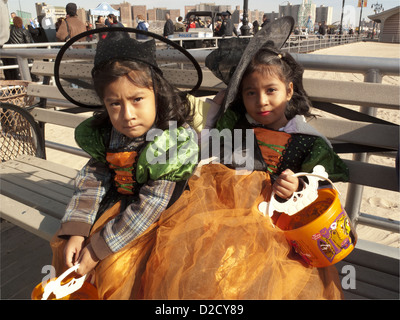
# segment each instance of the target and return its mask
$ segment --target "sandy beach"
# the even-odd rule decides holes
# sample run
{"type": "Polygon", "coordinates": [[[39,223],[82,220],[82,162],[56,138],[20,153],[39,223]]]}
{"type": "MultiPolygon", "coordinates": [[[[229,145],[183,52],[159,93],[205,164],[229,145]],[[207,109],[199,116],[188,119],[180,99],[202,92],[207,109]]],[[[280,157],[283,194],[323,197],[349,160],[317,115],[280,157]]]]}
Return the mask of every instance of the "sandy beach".
{"type": "MultiPolygon", "coordinates": [[[[361,207],[361,212],[396,220],[400,220],[400,200],[399,193],[365,187],[363,195],[363,199],[361,207]]],[[[360,43],[351,44],[319,50],[311,54],[330,55],[357,56],[400,58],[400,45],[372,42],[358,42],[360,43]]],[[[400,238],[399,234],[381,230],[370,227],[359,225],[357,228],[357,232],[360,238],[396,247],[400,247],[400,238]]],[[[46,140],[52,141],[77,147],[74,141],[73,134],[73,129],[47,124],[46,127],[46,140]]],[[[83,157],[77,156],[47,148],[47,159],[59,163],[78,169],[79,169],[86,163],[88,159],[83,157]]],[[[318,78],[348,81],[363,81],[363,75],[359,74],[330,72],[310,71],[305,71],[305,78],[318,78]]],[[[400,115],[399,110],[378,110],[377,117],[400,124],[400,115]]],[[[371,156],[369,162],[390,166],[395,166],[394,158],[371,156]]],[[[400,76],[384,76],[383,83],[400,86],[400,76]]],[[[337,186],[342,194],[341,201],[345,202],[347,185],[340,183],[337,186]]],[[[323,116],[332,117],[334,116],[327,114],[323,116]]],[[[349,159],[347,155],[342,157],[349,159]]],[[[358,107],[353,107],[356,111],[358,107]]]]}

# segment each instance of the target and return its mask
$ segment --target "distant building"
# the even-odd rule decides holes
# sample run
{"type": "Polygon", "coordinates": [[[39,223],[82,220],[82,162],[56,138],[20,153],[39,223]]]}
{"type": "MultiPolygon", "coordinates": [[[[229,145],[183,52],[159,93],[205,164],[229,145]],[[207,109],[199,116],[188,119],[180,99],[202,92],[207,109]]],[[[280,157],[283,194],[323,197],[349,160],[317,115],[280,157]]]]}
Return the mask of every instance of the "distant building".
{"type": "Polygon", "coordinates": [[[47,3],[41,2],[43,3],[36,3],[36,8],[37,16],[44,14],[48,17],[53,18],[51,19],[55,22],[59,18],[65,18],[66,16],[66,10],[64,5],[64,7],[60,6],[54,6],[45,4],[47,3]]]}
{"type": "Polygon", "coordinates": [[[400,43],[400,6],[395,7],[377,14],[368,16],[371,20],[381,24],[380,26],[379,41],[382,42],[396,43],[400,43]]]}
{"type": "Polygon", "coordinates": [[[116,10],[120,11],[120,15],[119,20],[125,27],[132,27],[133,25],[132,12],[130,3],[126,2],[119,4],[111,4],[111,7],[116,10]]]}
{"type": "MultiPolygon", "coordinates": [[[[311,31],[316,20],[316,5],[310,0],[302,0],[302,3],[298,5],[292,5],[289,1],[287,5],[279,5],[279,17],[288,16],[292,16],[295,22],[295,26],[302,28],[307,28],[311,31]]],[[[328,20],[328,15],[325,21],[328,25],[328,21],[331,21],[332,19],[328,20]]],[[[332,13],[330,10],[330,16],[332,13]]]]}
{"type": "Polygon", "coordinates": [[[321,5],[321,6],[316,8],[315,17],[315,23],[321,23],[325,21],[326,26],[327,25],[331,25],[332,23],[332,19],[333,7],[326,7],[321,5]]]}
{"type": "Polygon", "coordinates": [[[289,16],[293,17],[295,26],[296,25],[298,25],[298,18],[300,7],[300,5],[293,5],[289,3],[288,5],[279,5],[279,17],[289,16]]]}
{"type": "Polygon", "coordinates": [[[266,13],[267,19],[271,21],[273,21],[279,18],[279,13],[277,12],[275,13],[274,11],[270,13],[266,13]]]}

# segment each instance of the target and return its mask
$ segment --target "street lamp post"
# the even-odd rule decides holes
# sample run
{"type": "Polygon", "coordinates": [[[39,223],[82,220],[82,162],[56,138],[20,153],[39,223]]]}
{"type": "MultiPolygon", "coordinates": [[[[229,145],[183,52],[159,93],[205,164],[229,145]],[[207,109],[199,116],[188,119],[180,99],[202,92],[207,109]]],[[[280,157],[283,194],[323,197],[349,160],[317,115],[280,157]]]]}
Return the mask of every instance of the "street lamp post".
{"type": "MultiPolygon", "coordinates": [[[[376,4],[372,4],[371,7],[372,8],[374,9],[374,13],[376,14],[384,10],[383,6],[382,4],[378,4],[378,1],[376,4]]],[[[372,40],[374,37],[374,35],[376,22],[374,20],[373,27],[371,38],[372,40]]]]}
{"type": "Polygon", "coordinates": [[[364,0],[361,0],[361,6],[360,15],[359,24],[359,28],[358,32],[360,36],[361,34],[361,26],[362,12],[364,4],[364,0]]]}
{"type": "Polygon", "coordinates": [[[250,28],[248,24],[249,23],[248,16],[248,0],[244,0],[243,9],[243,19],[241,29],[241,35],[246,36],[250,35],[250,28]]]}
{"type": "Polygon", "coordinates": [[[345,0],[343,0],[342,5],[341,18],[340,25],[339,34],[342,35],[343,33],[343,16],[344,12],[345,0]]]}

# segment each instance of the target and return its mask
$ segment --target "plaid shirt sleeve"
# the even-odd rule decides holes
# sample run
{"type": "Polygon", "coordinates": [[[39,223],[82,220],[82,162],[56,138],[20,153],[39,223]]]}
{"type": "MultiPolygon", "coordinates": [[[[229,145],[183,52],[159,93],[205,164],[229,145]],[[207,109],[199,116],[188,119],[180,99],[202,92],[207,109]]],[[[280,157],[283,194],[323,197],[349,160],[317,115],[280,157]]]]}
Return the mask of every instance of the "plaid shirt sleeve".
{"type": "Polygon", "coordinates": [[[153,223],[158,220],[162,212],[166,209],[175,187],[175,182],[164,180],[158,180],[154,181],[150,180],[149,182],[141,187],[138,200],[132,203],[122,212],[115,218],[107,223],[104,227],[101,232],[93,235],[91,241],[92,247],[97,257],[101,260],[110,254],[116,252],[121,249],[130,242],[139,236],[153,223]]]}
{"type": "Polygon", "coordinates": [[[75,235],[88,236],[91,228],[94,222],[101,202],[111,185],[111,175],[110,170],[107,165],[92,159],[78,172],[75,182],[75,191],[68,205],[64,216],[61,222],[61,230],[60,235],[75,235]]]}

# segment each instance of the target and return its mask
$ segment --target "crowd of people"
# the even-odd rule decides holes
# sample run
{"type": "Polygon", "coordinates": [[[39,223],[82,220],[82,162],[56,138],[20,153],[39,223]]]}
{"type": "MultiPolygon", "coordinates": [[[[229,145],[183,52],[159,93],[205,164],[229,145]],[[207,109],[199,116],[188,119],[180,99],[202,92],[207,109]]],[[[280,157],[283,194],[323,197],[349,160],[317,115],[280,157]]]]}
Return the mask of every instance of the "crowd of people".
{"type": "MultiPolygon", "coordinates": [[[[211,17],[206,17],[205,21],[202,20],[201,17],[193,15],[189,16],[187,20],[183,20],[183,17],[179,16],[175,24],[171,19],[169,13],[166,13],[165,17],[166,21],[164,26],[163,35],[167,37],[175,32],[187,32],[193,28],[206,28],[212,31],[214,36],[219,36],[223,37],[236,35],[237,36],[242,35],[243,17],[240,17],[240,22],[236,28],[231,18],[231,14],[229,11],[225,11],[216,17],[215,24],[213,25],[211,17]]],[[[261,24],[256,20],[252,23],[248,21],[248,35],[256,34],[263,26],[269,22],[265,13],[261,24]]]]}

